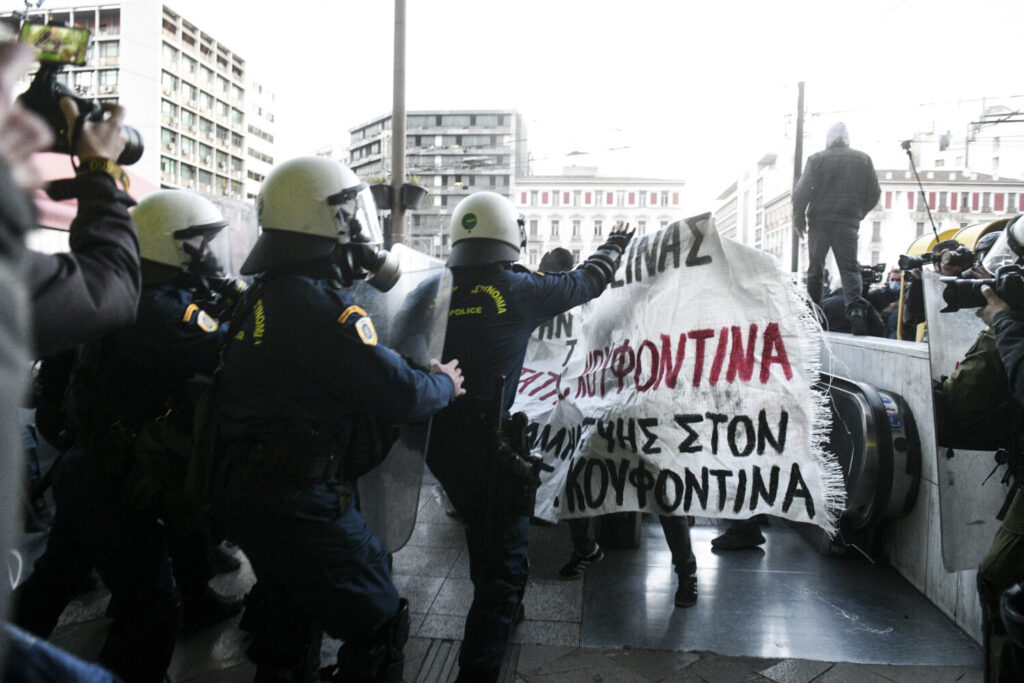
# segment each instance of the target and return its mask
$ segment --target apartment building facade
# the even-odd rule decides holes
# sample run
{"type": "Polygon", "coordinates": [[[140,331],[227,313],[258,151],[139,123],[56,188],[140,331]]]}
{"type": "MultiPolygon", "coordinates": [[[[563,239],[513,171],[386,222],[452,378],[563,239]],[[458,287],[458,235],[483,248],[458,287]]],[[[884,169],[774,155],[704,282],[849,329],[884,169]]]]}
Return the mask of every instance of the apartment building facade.
{"type": "MultiPolygon", "coordinates": [[[[511,197],[516,174],[525,174],[527,166],[526,133],[521,117],[515,110],[480,110],[424,110],[407,112],[406,125],[406,174],[408,180],[426,187],[429,193],[418,210],[407,215],[408,242],[412,247],[439,257],[446,257],[450,247],[448,240],[448,221],[452,211],[461,199],[475,191],[490,190],[511,197]]],[[[368,182],[391,182],[392,131],[390,114],[385,114],[351,129],[348,155],[350,168],[368,182]]]]}
{"type": "MultiPolygon", "coordinates": [[[[127,123],[141,132],[147,151],[132,171],[161,187],[192,189],[207,195],[244,199],[246,195],[249,137],[256,137],[262,156],[257,161],[272,158],[273,138],[250,133],[247,127],[247,73],[245,60],[232,49],[157,0],[142,0],[101,4],[72,1],[61,7],[45,7],[30,12],[30,21],[83,27],[92,30],[92,39],[84,66],[67,66],[59,79],[83,97],[124,105],[127,111],[127,123]]],[[[257,131],[263,131],[261,123],[252,122],[257,131]]],[[[11,21],[11,13],[2,18],[11,21]]]]}

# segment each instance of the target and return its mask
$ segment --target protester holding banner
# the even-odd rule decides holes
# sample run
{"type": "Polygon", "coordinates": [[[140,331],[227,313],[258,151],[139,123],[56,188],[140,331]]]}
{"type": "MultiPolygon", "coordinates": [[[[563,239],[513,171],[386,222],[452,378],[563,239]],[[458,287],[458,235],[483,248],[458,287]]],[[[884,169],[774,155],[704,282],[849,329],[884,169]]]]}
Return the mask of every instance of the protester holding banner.
{"type": "Polygon", "coordinates": [[[454,280],[443,359],[459,357],[465,372],[467,395],[435,417],[427,463],[464,520],[475,597],[467,618],[461,652],[459,681],[496,681],[513,625],[522,614],[521,604],[528,576],[527,552],[530,515],[533,510],[534,484],[524,479],[524,461],[511,455],[508,440],[515,437],[506,423],[501,439],[472,438],[468,435],[487,434],[488,425],[481,424],[487,414],[507,419],[514,400],[530,335],[539,324],[602,293],[612,280],[632,233],[621,227],[612,232],[607,242],[575,271],[546,275],[524,272],[512,266],[526,240],[515,208],[506,197],[492,192],[478,192],[464,199],[454,210],[450,224],[452,248],[448,261],[454,280]]]}

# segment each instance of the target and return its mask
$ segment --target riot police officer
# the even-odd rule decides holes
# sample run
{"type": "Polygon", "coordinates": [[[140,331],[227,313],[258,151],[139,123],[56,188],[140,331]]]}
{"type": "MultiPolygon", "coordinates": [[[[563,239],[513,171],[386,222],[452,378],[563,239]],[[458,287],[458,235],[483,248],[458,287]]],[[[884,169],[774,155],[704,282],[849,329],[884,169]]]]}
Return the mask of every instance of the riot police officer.
{"type": "MultiPolygon", "coordinates": [[[[467,619],[460,657],[460,681],[494,681],[497,677],[511,630],[520,614],[528,572],[527,545],[532,500],[525,505],[501,491],[519,475],[496,470],[494,445],[466,436],[480,432],[479,418],[482,412],[473,408],[474,402],[491,402],[499,377],[505,380],[498,409],[508,419],[530,334],[540,324],[601,294],[612,279],[632,234],[617,228],[603,245],[575,271],[549,274],[531,273],[512,266],[526,242],[523,225],[512,203],[503,195],[481,191],[461,200],[450,219],[451,252],[447,262],[453,273],[453,287],[443,359],[459,358],[466,373],[467,396],[435,418],[428,457],[428,465],[443,486],[457,512],[465,519],[474,597],[467,619]]],[[[515,463],[503,456],[499,463],[515,463]]]]}
{"type": "Polygon", "coordinates": [[[387,554],[352,502],[350,443],[360,442],[353,430],[366,419],[378,418],[407,423],[425,419],[461,394],[462,377],[456,362],[432,364],[433,374],[415,369],[393,351],[380,345],[371,319],[345,288],[361,277],[382,291],[391,287],[399,276],[393,257],[381,249],[375,206],[368,188],[348,167],[322,157],[301,157],[279,165],[266,178],[257,202],[262,234],[240,271],[258,275],[242,305],[250,310],[224,352],[220,415],[233,475],[229,477],[219,516],[229,537],[238,542],[251,561],[264,596],[256,639],[257,679],[290,680],[312,674],[319,662],[319,628],[343,641],[334,675],[342,681],[400,681],[409,623],[408,602],[401,600],[392,582],[387,554]]]}
{"type": "MultiPolygon", "coordinates": [[[[139,236],[143,284],[135,324],[81,347],[68,390],[68,416],[74,444],[63,458],[53,487],[58,509],[45,550],[30,578],[16,591],[15,623],[44,638],[49,634],[89,568],[94,566],[111,592],[111,628],[99,661],[127,681],[161,681],[170,660],[181,619],[182,599],[172,569],[164,503],[187,454],[138,449],[141,438],[159,422],[175,426],[181,434],[190,434],[187,382],[196,374],[213,374],[224,332],[219,323],[197,304],[197,296],[206,290],[202,275],[217,272],[213,240],[227,224],[214,205],[195,193],[167,190],[148,195],[132,212],[139,236]]],[[[240,611],[239,601],[222,600],[206,586],[212,572],[189,564],[182,587],[190,598],[188,615],[212,606],[222,617],[240,611]]]]}

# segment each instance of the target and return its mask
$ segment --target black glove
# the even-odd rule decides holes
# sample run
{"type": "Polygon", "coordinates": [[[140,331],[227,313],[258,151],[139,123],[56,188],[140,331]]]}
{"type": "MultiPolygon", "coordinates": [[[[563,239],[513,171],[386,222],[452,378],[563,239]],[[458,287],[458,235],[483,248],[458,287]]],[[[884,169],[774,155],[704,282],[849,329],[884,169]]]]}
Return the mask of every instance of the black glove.
{"type": "Polygon", "coordinates": [[[620,223],[609,233],[609,237],[599,250],[605,247],[618,250],[619,255],[623,253],[634,235],[636,230],[630,230],[628,222],[624,224],[620,223]]]}

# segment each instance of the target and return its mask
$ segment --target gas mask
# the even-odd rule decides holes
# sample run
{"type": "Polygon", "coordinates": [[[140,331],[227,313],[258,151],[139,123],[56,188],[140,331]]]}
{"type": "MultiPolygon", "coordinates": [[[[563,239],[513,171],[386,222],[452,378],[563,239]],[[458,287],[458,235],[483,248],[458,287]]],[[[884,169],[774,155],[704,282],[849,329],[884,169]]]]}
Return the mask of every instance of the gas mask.
{"type": "Polygon", "coordinates": [[[383,237],[377,217],[371,192],[365,182],[327,198],[330,204],[337,207],[338,218],[343,227],[339,234],[339,243],[334,251],[333,258],[341,274],[341,281],[344,286],[350,286],[355,280],[362,279],[379,291],[386,292],[394,286],[401,275],[398,259],[382,247],[383,237]]]}

